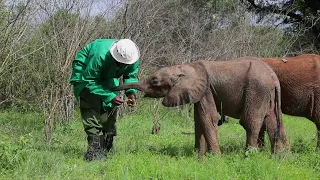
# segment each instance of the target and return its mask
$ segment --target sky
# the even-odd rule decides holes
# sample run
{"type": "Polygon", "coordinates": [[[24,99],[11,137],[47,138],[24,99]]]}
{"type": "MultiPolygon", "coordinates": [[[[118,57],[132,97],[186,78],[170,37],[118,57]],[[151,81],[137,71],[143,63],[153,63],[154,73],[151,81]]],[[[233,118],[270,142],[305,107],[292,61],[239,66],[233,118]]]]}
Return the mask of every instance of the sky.
{"type": "Polygon", "coordinates": [[[94,0],[94,4],[92,8],[91,15],[93,15],[93,16],[106,11],[113,12],[115,12],[115,9],[120,8],[122,4],[122,0],[94,0]]]}

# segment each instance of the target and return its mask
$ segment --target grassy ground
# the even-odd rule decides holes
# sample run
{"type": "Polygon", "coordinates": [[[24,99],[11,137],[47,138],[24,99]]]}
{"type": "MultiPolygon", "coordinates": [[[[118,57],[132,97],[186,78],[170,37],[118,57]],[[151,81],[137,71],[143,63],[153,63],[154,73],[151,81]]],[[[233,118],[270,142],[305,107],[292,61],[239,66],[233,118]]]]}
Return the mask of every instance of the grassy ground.
{"type": "Polygon", "coordinates": [[[303,118],[292,117],[284,115],[285,126],[290,140],[292,152],[276,156],[270,154],[269,145],[261,152],[250,154],[246,156],[244,152],[245,132],[235,119],[219,127],[219,140],[222,152],[220,157],[209,155],[201,162],[197,159],[197,155],[193,152],[194,142],[194,135],[186,135],[181,132],[193,132],[193,120],[186,115],[186,111],[180,112],[176,110],[160,107],[160,117],[166,115],[162,122],[161,130],[159,135],[152,135],[151,130],[154,113],[153,100],[141,102],[139,109],[136,113],[128,115],[118,122],[118,136],[116,137],[114,153],[110,153],[107,159],[102,161],[87,163],[83,161],[83,154],[86,150],[86,137],[82,128],[81,120],[78,113],[72,124],[58,127],[54,135],[51,148],[46,148],[43,138],[43,120],[41,114],[32,113],[0,112],[0,179],[272,179],[320,179],[320,153],[315,153],[316,137],[316,130],[314,125],[309,121],[303,118]]]}

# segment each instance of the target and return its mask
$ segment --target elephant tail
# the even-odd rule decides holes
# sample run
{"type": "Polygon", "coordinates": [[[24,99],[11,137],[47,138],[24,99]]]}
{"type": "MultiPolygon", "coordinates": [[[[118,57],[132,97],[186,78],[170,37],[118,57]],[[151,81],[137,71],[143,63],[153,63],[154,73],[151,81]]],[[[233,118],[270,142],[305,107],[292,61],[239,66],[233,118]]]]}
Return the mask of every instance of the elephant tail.
{"type": "Polygon", "coordinates": [[[283,138],[281,136],[281,127],[282,119],[281,102],[281,94],[280,85],[281,84],[277,83],[278,84],[275,89],[275,108],[276,112],[277,126],[276,138],[279,139],[283,138]]]}

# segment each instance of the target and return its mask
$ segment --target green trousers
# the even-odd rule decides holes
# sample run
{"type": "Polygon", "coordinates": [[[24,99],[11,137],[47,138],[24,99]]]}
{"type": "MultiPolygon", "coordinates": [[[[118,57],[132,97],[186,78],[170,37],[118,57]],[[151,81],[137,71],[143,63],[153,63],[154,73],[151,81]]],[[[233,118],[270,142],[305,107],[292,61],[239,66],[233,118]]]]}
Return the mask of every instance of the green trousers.
{"type": "Polygon", "coordinates": [[[89,135],[94,135],[107,134],[111,135],[116,136],[117,132],[116,131],[116,124],[118,112],[118,108],[116,105],[111,112],[107,112],[103,110],[101,98],[97,95],[90,93],[88,89],[85,88],[81,93],[80,96],[80,110],[82,118],[82,120],[85,132],[89,135]]]}

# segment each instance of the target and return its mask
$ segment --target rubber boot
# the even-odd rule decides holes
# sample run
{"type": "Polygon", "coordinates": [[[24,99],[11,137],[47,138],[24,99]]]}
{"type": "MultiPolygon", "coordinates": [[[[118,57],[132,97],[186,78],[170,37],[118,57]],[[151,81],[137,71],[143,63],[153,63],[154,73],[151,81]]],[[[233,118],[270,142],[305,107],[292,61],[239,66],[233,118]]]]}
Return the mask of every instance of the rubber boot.
{"type": "Polygon", "coordinates": [[[105,135],[100,135],[99,139],[100,137],[100,146],[105,153],[105,151],[107,142],[106,141],[105,135]]]}
{"type": "Polygon", "coordinates": [[[112,134],[107,134],[106,137],[106,151],[109,152],[112,150],[113,146],[114,135],[112,134]]]}
{"type": "Polygon", "coordinates": [[[113,143],[114,137],[115,135],[112,133],[104,133],[103,138],[103,140],[100,140],[104,142],[103,148],[105,153],[107,153],[111,151],[113,147],[113,143]]]}
{"type": "Polygon", "coordinates": [[[104,158],[104,151],[102,146],[101,145],[101,140],[100,136],[94,135],[88,135],[87,139],[88,143],[88,149],[84,157],[85,161],[102,160],[100,159],[104,158]]]}

